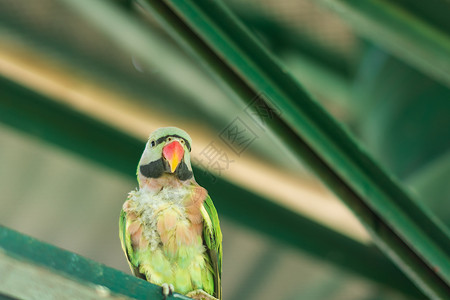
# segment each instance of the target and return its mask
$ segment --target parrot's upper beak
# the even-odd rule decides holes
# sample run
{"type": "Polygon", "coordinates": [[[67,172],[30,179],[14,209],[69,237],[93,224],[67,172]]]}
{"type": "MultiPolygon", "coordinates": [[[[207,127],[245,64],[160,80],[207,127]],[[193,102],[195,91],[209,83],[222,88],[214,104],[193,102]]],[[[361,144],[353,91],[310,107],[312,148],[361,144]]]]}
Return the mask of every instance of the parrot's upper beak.
{"type": "Polygon", "coordinates": [[[171,173],[175,173],[174,172],[184,156],[184,149],[182,145],[176,140],[174,140],[174,141],[164,146],[164,147],[162,151],[164,158],[168,161],[171,171],[171,173]]]}

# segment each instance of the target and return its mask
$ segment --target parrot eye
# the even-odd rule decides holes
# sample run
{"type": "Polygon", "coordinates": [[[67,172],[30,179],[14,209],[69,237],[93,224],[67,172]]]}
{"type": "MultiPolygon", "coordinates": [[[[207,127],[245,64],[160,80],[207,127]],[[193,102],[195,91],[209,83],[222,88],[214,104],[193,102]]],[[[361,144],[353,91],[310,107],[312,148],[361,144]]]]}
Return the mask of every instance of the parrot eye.
{"type": "Polygon", "coordinates": [[[179,142],[182,142],[180,143],[184,145],[185,143],[185,141],[183,139],[179,142]]]}
{"type": "Polygon", "coordinates": [[[167,139],[168,142],[172,141],[172,139],[173,138],[169,137],[167,139]]]}
{"type": "Polygon", "coordinates": [[[156,143],[155,141],[151,141],[150,146],[153,147],[157,144],[156,143]]]}

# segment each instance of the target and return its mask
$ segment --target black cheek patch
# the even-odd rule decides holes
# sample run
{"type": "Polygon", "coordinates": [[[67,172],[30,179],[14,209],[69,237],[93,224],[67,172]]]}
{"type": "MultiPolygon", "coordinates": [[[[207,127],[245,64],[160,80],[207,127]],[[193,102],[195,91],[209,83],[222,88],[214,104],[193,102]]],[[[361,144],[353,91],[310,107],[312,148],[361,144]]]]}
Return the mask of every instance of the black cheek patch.
{"type": "Polygon", "coordinates": [[[158,160],[157,160],[145,165],[141,165],[140,167],[140,171],[143,176],[150,178],[157,178],[161,177],[165,170],[165,166],[162,158],[158,160]]]}
{"type": "Polygon", "coordinates": [[[179,179],[183,181],[188,179],[192,178],[193,174],[192,171],[189,170],[186,164],[185,164],[183,160],[180,165],[177,168],[175,172],[175,174],[179,179]]]}
{"type": "MultiPolygon", "coordinates": [[[[148,178],[159,178],[165,173],[170,173],[170,168],[167,162],[165,162],[162,158],[155,161],[145,165],[139,166],[141,174],[148,178]]],[[[193,172],[188,169],[186,164],[182,161],[175,171],[174,173],[177,178],[183,181],[189,179],[193,177],[193,172]]]]}

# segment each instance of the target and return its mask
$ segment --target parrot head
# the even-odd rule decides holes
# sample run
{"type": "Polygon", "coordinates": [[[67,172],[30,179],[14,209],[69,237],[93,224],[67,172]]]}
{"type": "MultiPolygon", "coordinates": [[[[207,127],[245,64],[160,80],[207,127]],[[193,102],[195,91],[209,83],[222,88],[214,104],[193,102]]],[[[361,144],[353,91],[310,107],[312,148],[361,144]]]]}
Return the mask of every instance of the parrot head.
{"type": "Polygon", "coordinates": [[[144,179],[153,178],[159,178],[165,174],[172,174],[180,180],[182,181],[190,179],[193,177],[192,169],[190,161],[190,154],[192,141],[189,135],[184,131],[175,127],[164,127],[158,129],[151,133],[140,160],[137,171],[138,179],[140,182],[144,179]]]}

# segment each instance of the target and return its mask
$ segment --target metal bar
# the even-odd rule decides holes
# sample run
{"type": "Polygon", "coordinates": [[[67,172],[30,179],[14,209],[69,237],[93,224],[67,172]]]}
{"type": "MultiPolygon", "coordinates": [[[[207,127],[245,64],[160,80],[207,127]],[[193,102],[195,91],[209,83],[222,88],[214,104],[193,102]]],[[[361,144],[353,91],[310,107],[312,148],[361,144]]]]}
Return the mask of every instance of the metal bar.
{"type": "Polygon", "coordinates": [[[270,41],[269,45],[274,45],[278,51],[291,51],[302,54],[310,58],[331,72],[341,77],[350,78],[353,74],[353,64],[342,55],[335,53],[326,47],[317,43],[277,21],[257,9],[253,9],[242,3],[237,3],[231,2],[230,8],[242,21],[248,28],[255,29],[270,41]]]}
{"type": "MultiPolygon", "coordinates": [[[[421,298],[421,293],[393,264],[384,258],[380,252],[373,248],[364,245],[297,214],[273,202],[256,195],[218,177],[214,182],[208,174],[195,167],[196,180],[213,195],[215,204],[220,214],[282,242],[353,273],[364,277],[374,282],[397,290],[414,298],[421,298]]],[[[50,142],[124,174],[134,177],[136,161],[140,157],[144,142],[116,130],[66,107],[56,103],[45,97],[1,77],[0,79],[0,121],[41,139],[50,142]]]]}
{"type": "MultiPolygon", "coordinates": [[[[4,294],[21,299],[60,299],[65,298],[84,299],[164,299],[161,288],[142,280],[65,250],[55,247],[1,226],[0,227],[0,295],[4,294]]],[[[191,299],[182,295],[176,294],[168,297],[167,299],[191,299]]]]}
{"type": "MultiPolygon", "coordinates": [[[[399,58],[407,62],[423,72],[447,85],[450,85],[450,36],[448,30],[448,16],[446,28],[429,21],[433,17],[426,18],[417,14],[417,10],[413,11],[401,1],[367,0],[363,1],[355,0],[320,0],[336,12],[358,32],[386,49],[399,58]]],[[[440,9],[444,14],[450,10],[450,4],[446,1],[432,1],[439,4],[439,8],[428,2],[421,4],[436,9],[440,9]]]]}
{"type": "Polygon", "coordinates": [[[271,56],[248,32],[225,6],[221,2],[204,0],[192,1],[162,1],[140,0],[139,4],[153,13],[156,17],[178,41],[204,62],[208,62],[208,67],[248,106],[253,96],[262,93],[267,95],[266,104],[270,107],[277,107],[281,112],[282,119],[274,117],[269,126],[273,134],[277,135],[284,144],[297,151],[298,157],[306,161],[319,176],[355,213],[370,232],[379,245],[403,270],[418,285],[431,297],[450,297],[450,240],[448,234],[432,215],[420,206],[356,144],[349,135],[279,66],[271,56]]]}
{"type": "Polygon", "coordinates": [[[65,148],[84,156],[91,158],[94,162],[102,164],[126,174],[135,174],[135,158],[142,150],[135,138],[124,135],[66,106],[50,101],[41,95],[31,90],[25,88],[0,76],[0,121],[20,129],[40,139],[61,145],[65,148]],[[107,150],[114,148],[114,152],[107,150]]]}
{"type": "Polygon", "coordinates": [[[245,25],[253,30],[256,29],[258,33],[263,34],[264,38],[270,41],[268,45],[276,45],[274,51],[283,53],[281,60],[287,67],[291,74],[301,82],[312,92],[323,96],[327,99],[343,108],[344,111],[351,112],[352,108],[349,104],[353,74],[356,60],[352,61],[342,55],[334,53],[325,47],[321,46],[282,24],[260,12],[253,11],[249,11],[248,7],[243,8],[241,3],[230,3],[232,9],[242,21],[245,25]],[[327,85],[326,89],[322,88],[327,85]]]}

